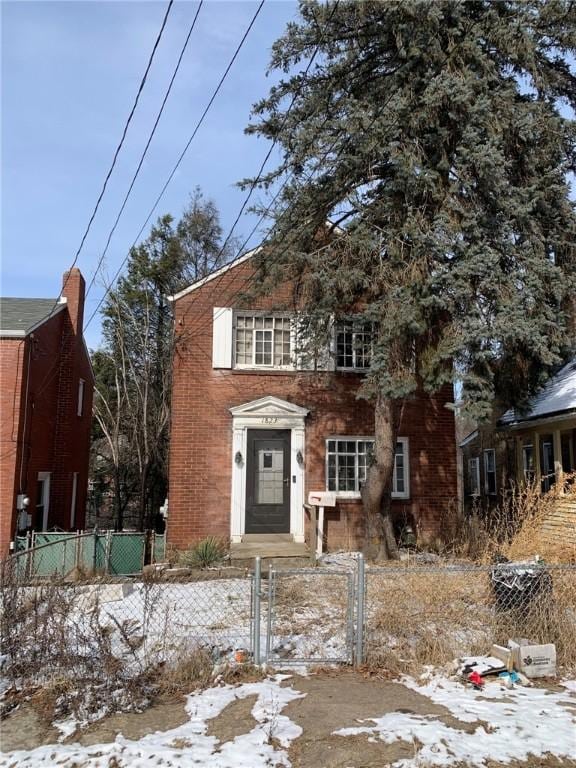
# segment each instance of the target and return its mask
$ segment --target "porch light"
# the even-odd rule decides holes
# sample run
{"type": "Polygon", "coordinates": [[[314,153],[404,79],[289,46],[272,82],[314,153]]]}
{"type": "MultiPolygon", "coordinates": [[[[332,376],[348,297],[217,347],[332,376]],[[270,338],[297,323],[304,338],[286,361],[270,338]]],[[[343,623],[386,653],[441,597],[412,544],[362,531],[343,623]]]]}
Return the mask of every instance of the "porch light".
{"type": "Polygon", "coordinates": [[[302,466],[304,462],[304,458],[302,453],[301,450],[298,450],[296,455],[296,459],[299,466],[302,466]]]}
{"type": "Polygon", "coordinates": [[[235,462],[237,465],[241,465],[243,461],[243,457],[241,452],[239,451],[237,451],[235,455],[235,462]]]}

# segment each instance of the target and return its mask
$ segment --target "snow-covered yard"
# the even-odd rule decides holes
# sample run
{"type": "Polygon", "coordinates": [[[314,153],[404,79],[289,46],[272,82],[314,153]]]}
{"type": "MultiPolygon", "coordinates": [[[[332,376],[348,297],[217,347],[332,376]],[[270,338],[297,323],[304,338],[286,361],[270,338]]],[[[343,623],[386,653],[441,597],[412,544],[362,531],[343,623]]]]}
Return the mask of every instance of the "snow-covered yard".
{"type": "MultiPolygon", "coordinates": [[[[382,717],[363,718],[361,707],[349,722],[329,733],[330,746],[326,756],[325,766],[344,764],[336,761],[339,743],[346,749],[348,740],[353,736],[359,762],[346,762],[350,767],[363,765],[363,751],[369,747],[373,756],[382,748],[382,767],[411,768],[464,765],[481,768],[490,760],[504,765],[512,761],[526,761],[547,755],[569,760],[576,760],[576,681],[564,682],[564,689],[553,691],[541,687],[507,689],[496,683],[489,684],[481,692],[443,676],[430,673],[427,679],[404,678],[402,684],[407,691],[416,694],[430,705],[430,715],[407,711],[405,707],[395,712],[391,701],[382,701],[382,717]],[[410,757],[390,758],[393,745],[411,749],[410,757]]],[[[75,743],[57,743],[0,755],[0,765],[4,768],[55,766],[66,768],[156,768],[177,768],[196,765],[208,768],[263,768],[267,766],[319,768],[303,761],[298,749],[299,740],[306,738],[307,725],[297,707],[303,698],[306,679],[278,675],[264,681],[236,686],[218,685],[188,696],[186,704],[187,721],[178,727],[148,734],[137,740],[126,739],[120,733],[113,742],[85,746],[75,743]],[[210,732],[211,727],[233,703],[251,698],[250,714],[236,723],[234,737],[223,742],[210,732]]],[[[317,692],[314,705],[320,719],[324,703],[317,692]]],[[[327,678],[328,687],[338,678],[327,678]]]]}

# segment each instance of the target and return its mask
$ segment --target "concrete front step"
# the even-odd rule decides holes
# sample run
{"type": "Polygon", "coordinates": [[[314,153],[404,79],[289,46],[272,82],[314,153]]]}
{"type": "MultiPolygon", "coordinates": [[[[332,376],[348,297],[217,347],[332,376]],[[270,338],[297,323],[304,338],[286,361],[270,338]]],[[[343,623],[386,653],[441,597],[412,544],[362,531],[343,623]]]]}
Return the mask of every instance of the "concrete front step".
{"type": "Polygon", "coordinates": [[[277,543],[281,542],[286,543],[294,543],[292,534],[288,533],[270,533],[266,534],[242,534],[242,543],[277,543]]]}
{"type": "Polygon", "coordinates": [[[230,553],[231,560],[253,558],[257,556],[268,558],[295,558],[308,556],[308,549],[305,544],[291,541],[244,541],[239,544],[231,544],[230,553]]]}

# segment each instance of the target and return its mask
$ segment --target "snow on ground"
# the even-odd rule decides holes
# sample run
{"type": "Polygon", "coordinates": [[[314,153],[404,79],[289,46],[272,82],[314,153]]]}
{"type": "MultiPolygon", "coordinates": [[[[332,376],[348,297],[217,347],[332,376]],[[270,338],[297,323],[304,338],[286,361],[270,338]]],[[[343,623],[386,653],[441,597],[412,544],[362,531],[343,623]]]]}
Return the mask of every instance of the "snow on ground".
{"type": "MultiPolygon", "coordinates": [[[[469,766],[485,766],[487,759],[505,764],[513,760],[523,761],[532,756],[542,756],[549,753],[560,758],[576,759],[576,699],[568,693],[555,693],[543,688],[517,687],[509,690],[498,683],[487,683],[481,692],[459,682],[440,677],[434,677],[422,684],[410,678],[403,678],[404,685],[448,709],[455,718],[463,723],[479,723],[472,734],[446,725],[434,717],[396,712],[389,713],[362,726],[339,729],[335,734],[343,736],[365,734],[389,744],[399,740],[422,745],[414,759],[403,759],[393,763],[393,768],[414,768],[419,765],[434,766],[451,766],[462,762],[469,766]]],[[[565,687],[576,686],[576,681],[569,681],[565,687]]]]}
{"type": "Polygon", "coordinates": [[[126,740],[120,734],[113,743],[88,746],[73,744],[46,745],[29,751],[17,751],[0,756],[0,767],[32,768],[57,765],[63,768],[101,768],[113,764],[119,768],[152,768],[157,765],[166,768],[179,768],[184,765],[208,768],[264,768],[268,766],[290,766],[286,750],[294,739],[301,735],[302,729],[281,713],[287,703],[304,695],[292,689],[279,686],[283,676],[279,675],[274,678],[255,683],[249,683],[234,687],[229,685],[217,686],[188,696],[186,709],[191,719],[180,727],[147,735],[137,741],[126,740]],[[207,735],[209,721],[215,718],[236,699],[243,699],[253,695],[258,697],[252,709],[252,714],[257,723],[251,730],[224,744],[219,744],[215,737],[207,735]]]}
{"type": "MultiPolygon", "coordinates": [[[[401,740],[415,745],[414,757],[396,761],[391,768],[417,768],[423,765],[445,768],[461,763],[471,767],[483,768],[489,759],[504,765],[514,760],[525,761],[548,754],[561,758],[576,759],[576,699],[570,691],[576,689],[576,681],[564,681],[567,692],[553,692],[544,688],[519,687],[509,690],[497,683],[487,683],[482,692],[448,678],[431,675],[428,680],[420,681],[405,677],[403,684],[446,709],[461,723],[475,726],[472,733],[447,725],[434,716],[424,716],[403,712],[392,712],[334,732],[339,736],[365,735],[372,741],[391,743],[401,740]]],[[[56,765],[66,768],[103,768],[112,764],[120,768],[173,768],[198,765],[208,768],[263,768],[267,766],[290,766],[287,749],[303,732],[283,711],[290,702],[303,696],[295,680],[294,688],[280,686],[286,676],[277,675],[264,681],[237,686],[219,685],[188,696],[186,709],[190,719],[186,724],[170,730],[147,735],[137,741],[128,740],[119,735],[114,742],[85,747],[78,744],[57,744],[0,755],[0,767],[37,768],[56,765]],[[249,730],[251,723],[246,723],[246,732],[223,744],[208,734],[209,725],[230,703],[254,695],[258,696],[251,712],[257,724],[249,730]]]]}

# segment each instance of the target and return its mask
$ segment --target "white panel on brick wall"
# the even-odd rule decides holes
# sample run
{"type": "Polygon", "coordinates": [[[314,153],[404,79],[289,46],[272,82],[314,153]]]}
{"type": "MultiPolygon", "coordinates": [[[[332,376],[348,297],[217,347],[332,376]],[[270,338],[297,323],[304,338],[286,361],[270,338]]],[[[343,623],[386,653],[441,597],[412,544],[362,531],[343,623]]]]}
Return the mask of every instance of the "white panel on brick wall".
{"type": "Polygon", "coordinates": [[[213,307],[213,351],[212,362],[213,368],[232,368],[233,313],[232,308],[213,307]]]}

